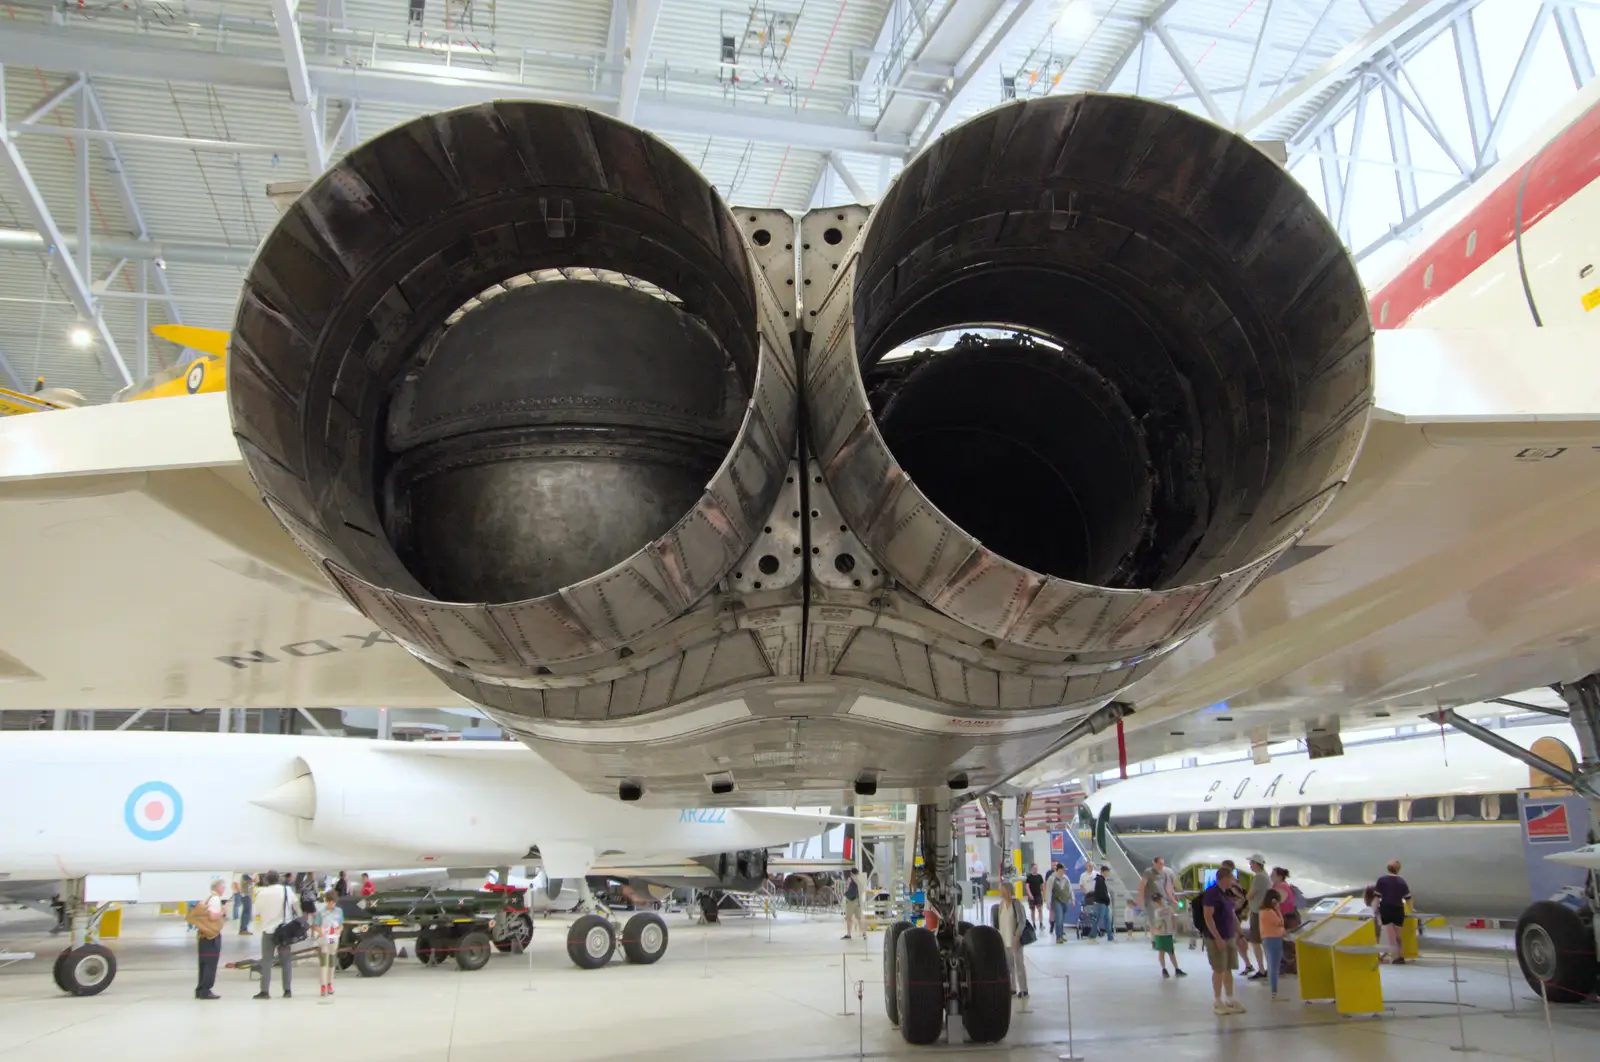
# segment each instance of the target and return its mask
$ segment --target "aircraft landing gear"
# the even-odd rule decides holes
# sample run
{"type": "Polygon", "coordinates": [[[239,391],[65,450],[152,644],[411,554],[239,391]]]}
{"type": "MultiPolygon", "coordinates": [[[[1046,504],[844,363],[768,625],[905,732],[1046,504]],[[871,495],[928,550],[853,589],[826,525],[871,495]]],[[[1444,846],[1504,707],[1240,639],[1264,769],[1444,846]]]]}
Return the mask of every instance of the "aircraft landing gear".
{"type": "Polygon", "coordinates": [[[997,929],[960,922],[960,888],[955,878],[952,854],[953,827],[950,798],[945,797],[937,803],[918,806],[918,843],[923,859],[923,891],[933,929],[902,922],[889,927],[885,940],[884,967],[886,1013],[908,1044],[933,1044],[946,1026],[947,1015],[960,1014],[969,1041],[984,1043],[999,1042],[1009,1033],[1012,993],[1003,940],[997,929]]]}
{"type": "Polygon", "coordinates": [[[65,883],[65,893],[61,900],[65,920],[70,936],[69,945],[57,958],[53,966],[53,978],[62,991],[75,996],[91,996],[99,994],[111,985],[117,973],[117,960],[111,950],[95,940],[99,922],[109,905],[90,906],[84,898],[84,879],[78,878],[65,883]]]}
{"type": "Polygon", "coordinates": [[[669,936],[665,921],[655,912],[637,912],[623,926],[608,906],[594,895],[586,879],[578,878],[581,916],[568,928],[567,951],[574,964],[584,969],[598,969],[610,963],[619,942],[626,961],[636,964],[653,964],[663,956],[667,948],[669,936]]]}
{"type": "MultiPolygon", "coordinates": [[[[1519,965],[1530,987],[1546,995],[1551,1003],[1584,1002],[1600,988],[1600,870],[1589,870],[1581,899],[1565,902],[1544,899],[1527,908],[1518,921],[1515,940],[1519,965]]],[[[1578,764],[1569,772],[1447,711],[1440,716],[1459,729],[1566,783],[1587,799],[1589,807],[1587,838],[1591,845],[1600,840],[1600,674],[1592,674],[1576,682],[1554,686],[1568,706],[1569,718],[1578,740],[1578,764]]]]}

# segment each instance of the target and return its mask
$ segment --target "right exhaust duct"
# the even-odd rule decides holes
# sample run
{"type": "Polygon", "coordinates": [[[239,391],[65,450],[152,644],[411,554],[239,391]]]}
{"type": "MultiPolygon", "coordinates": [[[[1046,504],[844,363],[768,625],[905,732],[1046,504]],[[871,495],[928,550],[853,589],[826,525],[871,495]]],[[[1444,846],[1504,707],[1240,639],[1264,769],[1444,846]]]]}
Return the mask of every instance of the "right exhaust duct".
{"type": "Polygon", "coordinates": [[[1175,108],[1130,96],[1078,95],[1018,102],[986,113],[945,135],[907,166],[878,205],[817,311],[806,369],[810,444],[845,520],[891,576],[933,609],[1029,660],[1122,666],[1153,659],[1242,596],[1326,507],[1358,456],[1371,400],[1371,327],[1358,275],[1333,228],[1294,178],[1241,137],[1175,108]]]}

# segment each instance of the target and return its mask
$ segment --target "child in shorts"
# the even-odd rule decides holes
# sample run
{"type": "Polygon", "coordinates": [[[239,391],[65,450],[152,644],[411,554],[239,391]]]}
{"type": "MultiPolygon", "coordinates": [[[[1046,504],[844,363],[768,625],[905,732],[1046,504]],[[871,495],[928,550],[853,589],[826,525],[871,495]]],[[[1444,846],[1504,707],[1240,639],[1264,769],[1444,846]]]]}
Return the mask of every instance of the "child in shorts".
{"type": "Polygon", "coordinates": [[[1159,956],[1163,978],[1188,976],[1179,966],[1176,958],[1174,941],[1175,927],[1175,914],[1165,895],[1158,890],[1152,890],[1150,901],[1151,905],[1149,913],[1152,946],[1159,956]],[[1167,971],[1167,961],[1171,957],[1173,972],[1167,971]]]}
{"type": "Polygon", "coordinates": [[[325,906],[316,913],[314,920],[318,935],[317,939],[321,986],[320,995],[325,997],[334,994],[333,980],[337,964],[338,952],[342,932],[343,914],[338,905],[338,894],[331,890],[324,896],[325,906]]]}

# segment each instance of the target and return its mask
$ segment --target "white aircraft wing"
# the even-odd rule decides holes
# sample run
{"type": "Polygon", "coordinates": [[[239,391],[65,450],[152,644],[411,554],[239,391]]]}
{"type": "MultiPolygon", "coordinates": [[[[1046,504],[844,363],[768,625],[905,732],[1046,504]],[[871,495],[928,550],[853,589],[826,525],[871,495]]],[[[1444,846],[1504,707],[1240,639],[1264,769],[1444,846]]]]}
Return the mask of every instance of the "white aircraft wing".
{"type": "Polygon", "coordinates": [[[317,706],[433,707],[461,703],[418,663],[336,596],[261,503],[245,472],[232,436],[225,395],[219,393],[0,418],[0,577],[0,709],[317,706]]]}
{"type": "MultiPolygon", "coordinates": [[[[1344,726],[1413,722],[1419,714],[1576,678],[1600,668],[1600,372],[1594,359],[1595,332],[1573,328],[1448,331],[1406,330],[1378,333],[1375,416],[1353,476],[1328,513],[1255,591],[1181,647],[1123,698],[1134,710],[1124,721],[1129,762],[1208,745],[1301,737],[1306,721],[1342,719],[1344,726]]],[[[1015,780],[1024,786],[1117,764],[1116,736],[1109,730],[1058,753],[1015,780]]]]}

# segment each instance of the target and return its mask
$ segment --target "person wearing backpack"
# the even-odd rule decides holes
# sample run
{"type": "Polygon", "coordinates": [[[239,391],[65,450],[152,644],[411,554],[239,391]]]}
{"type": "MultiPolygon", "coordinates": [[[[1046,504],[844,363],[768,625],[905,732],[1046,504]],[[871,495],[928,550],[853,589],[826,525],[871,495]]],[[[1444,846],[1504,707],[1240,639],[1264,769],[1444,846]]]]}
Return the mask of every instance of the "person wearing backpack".
{"type": "Polygon", "coordinates": [[[260,890],[257,899],[262,921],[261,948],[261,987],[254,999],[271,999],[270,991],[274,958],[282,966],[283,998],[292,997],[292,945],[307,936],[300,914],[298,898],[292,888],[282,883],[278,871],[269,871],[266,877],[267,886],[260,890]]]}
{"type": "Polygon", "coordinates": [[[867,932],[863,913],[859,875],[856,871],[846,873],[843,897],[844,903],[844,912],[847,932],[842,939],[851,940],[853,932],[858,928],[864,938],[867,932]]]}
{"type": "Polygon", "coordinates": [[[221,998],[213,991],[221,947],[221,933],[227,917],[222,898],[225,883],[220,879],[214,879],[206,898],[192,905],[186,917],[188,924],[197,930],[198,979],[195,994],[195,999],[214,1000],[221,998]]]}

